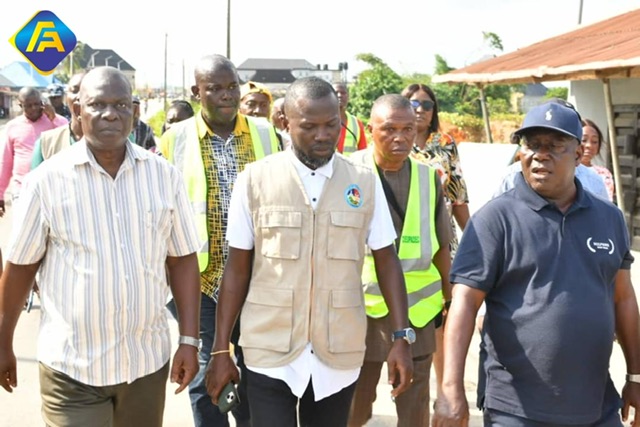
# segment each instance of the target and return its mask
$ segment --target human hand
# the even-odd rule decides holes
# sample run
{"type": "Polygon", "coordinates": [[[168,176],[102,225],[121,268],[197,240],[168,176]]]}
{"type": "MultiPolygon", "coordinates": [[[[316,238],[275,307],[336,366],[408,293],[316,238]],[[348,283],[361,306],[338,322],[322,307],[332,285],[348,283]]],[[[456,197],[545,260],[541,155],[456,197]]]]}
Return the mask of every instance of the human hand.
{"type": "Polygon", "coordinates": [[[622,391],[622,398],[623,402],[622,413],[622,420],[626,422],[629,415],[629,410],[632,406],[635,410],[634,419],[631,424],[635,426],[640,426],[640,383],[638,383],[627,381],[622,391]]]}
{"type": "Polygon", "coordinates": [[[12,349],[2,348],[4,349],[0,349],[0,386],[10,393],[12,394],[13,388],[17,387],[17,370],[15,354],[12,349]]]}
{"type": "Polygon", "coordinates": [[[410,344],[403,339],[394,341],[387,359],[388,373],[388,382],[393,388],[391,392],[392,399],[394,399],[409,388],[411,385],[413,373],[413,363],[411,355],[410,344]]]}
{"type": "Polygon", "coordinates": [[[469,409],[464,390],[451,392],[443,390],[442,394],[436,400],[434,406],[434,413],[432,419],[432,427],[468,427],[469,423],[469,409]]]}
{"type": "Polygon", "coordinates": [[[190,345],[182,344],[178,348],[174,356],[170,374],[170,382],[179,384],[179,387],[176,389],[175,394],[182,392],[194,378],[198,372],[199,368],[198,357],[198,349],[195,347],[190,345]]]}
{"type": "Polygon", "coordinates": [[[56,113],[54,107],[49,103],[45,103],[43,107],[43,111],[50,121],[54,120],[56,116],[56,113]]]}
{"type": "Polygon", "coordinates": [[[5,202],[4,200],[0,200],[0,218],[4,216],[5,212],[5,202]]]}
{"type": "Polygon", "coordinates": [[[206,369],[205,380],[207,391],[214,405],[218,405],[219,397],[224,387],[230,382],[237,384],[240,382],[240,378],[238,369],[231,357],[227,352],[213,355],[206,369]]]}

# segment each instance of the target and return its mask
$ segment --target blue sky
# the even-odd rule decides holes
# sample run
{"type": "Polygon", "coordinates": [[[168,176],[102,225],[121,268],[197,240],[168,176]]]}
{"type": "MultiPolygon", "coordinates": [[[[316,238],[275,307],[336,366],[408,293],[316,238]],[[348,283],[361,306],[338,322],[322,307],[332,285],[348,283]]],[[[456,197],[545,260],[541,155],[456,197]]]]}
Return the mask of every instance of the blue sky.
{"type": "MultiPolygon", "coordinates": [[[[441,54],[454,68],[468,65],[490,52],[483,44],[482,31],[494,32],[502,38],[506,53],[577,27],[580,0],[404,0],[400,1],[370,0],[323,0],[312,2],[297,0],[232,0],[232,39],[231,58],[238,65],[248,58],[288,58],[305,59],[314,64],[329,64],[330,68],[336,68],[339,62],[349,62],[350,76],[366,67],[355,60],[356,53],[373,52],[400,73],[433,72],[434,54],[441,54]]],[[[72,0],[36,1],[18,1],[2,8],[3,24],[0,29],[0,66],[22,58],[7,40],[38,10],[51,10],[70,27],[79,39],[95,48],[113,49],[136,68],[138,83],[160,86],[163,80],[164,34],[168,33],[168,72],[170,85],[181,85],[183,60],[187,71],[186,84],[192,81],[192,65],[200,56],[210,53],[226,53],[226,4],[224,0],[156,2],[113,0],[104,3],[72,0]]],[[[589,24],[640,7],[640,0],[584,0],[582,23],[589,24]]]]}

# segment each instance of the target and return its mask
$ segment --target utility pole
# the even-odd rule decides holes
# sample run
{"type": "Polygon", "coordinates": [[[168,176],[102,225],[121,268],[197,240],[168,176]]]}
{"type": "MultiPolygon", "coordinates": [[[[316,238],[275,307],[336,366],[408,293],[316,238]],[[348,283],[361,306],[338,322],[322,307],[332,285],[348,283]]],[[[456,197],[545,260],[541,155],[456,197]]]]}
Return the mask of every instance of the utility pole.
{"type": "Polygon", "coordinates": [[[229,60],[231,60],[231,39],[230,41],[231,33],[231,0],[227,0],[227,38],[226,55],[229,60]]]}
{"type": "Polygon", "coordinates": [[[579,0],[579,10],[578,25],[581,25],[582,20],[583,8],[583,1],[585,0],[579,0]]]}
{"type": "Polygon", "coordinates": [[[182,63],[182,98],[185,99],[186,99],[186,95],[185,78],[185,62],[183,58],[182,63]]]}
{"type": "Polygon", "coordinates": [[[73,65],[74,59],[74,55],[73,50],[72,50],[69,56],[69,77],[73,76],[73,75],[74,68],[73,70],[74,63],[73,65]]]}
{"type": "Polygon", "coordinates": [[[168,35],[169,34],[165,33],[164,55],[164,85],[163,106],[163,110],[166,111],[167,105],[167,59],[168,61],[167,54],[167,45],[168,35]]]}

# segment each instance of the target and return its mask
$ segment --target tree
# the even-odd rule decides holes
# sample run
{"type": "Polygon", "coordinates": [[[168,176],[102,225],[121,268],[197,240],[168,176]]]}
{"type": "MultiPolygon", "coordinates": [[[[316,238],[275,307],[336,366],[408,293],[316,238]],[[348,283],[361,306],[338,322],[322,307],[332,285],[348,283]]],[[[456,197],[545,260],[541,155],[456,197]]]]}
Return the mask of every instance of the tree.
{"type": "Polygon", "coordinates": [[[68,82],[72,74],[80,72],[83,68],[81,65],[84,59],[85,53],[85,45],[82,41],[78,41],[72,53],[66,56],[56,68],[54,75],[57,79],[64,83],[68,82]],[[73,61],[73,73],[70,73],[71,65],[71,61],[73,61]]]}
{"type": "Polygon", "coordinates": [[[564,87],[555,87],[553,88],[549,88],[546,93],[544,97],[545,99],[558,98],[565,100],[567,100],[568,96],[568,88],[564,87]]]}
{"type": "Polygon", "coordinates": [[[350,112],[364,120],[368,119],[373,102],[381,95],[391,93],[400,93],[403,87],[403,81],[401,77],[383,61],[376,56],[370,53],[362,53],[356,55],[356,59],[369,64],[370,68],[361,72],[357,77],[356,81],[350,88],[350,112]]]}
{"type": "Polygon", "coordinates": [[[482,32],[484,42],[487,43],[490,48],[501,52],[504,51],[504,50],[501,38],[495,33],[491,32],[482,32]]]}

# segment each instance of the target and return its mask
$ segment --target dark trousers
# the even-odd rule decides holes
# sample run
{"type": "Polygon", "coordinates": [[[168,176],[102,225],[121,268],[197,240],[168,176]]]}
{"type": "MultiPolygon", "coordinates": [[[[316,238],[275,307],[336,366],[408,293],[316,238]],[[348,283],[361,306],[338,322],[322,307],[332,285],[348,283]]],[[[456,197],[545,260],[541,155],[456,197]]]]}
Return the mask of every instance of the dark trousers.
{"type": "MultiPolygon", "coordinates": [[[[230,427],[227,415],[220,412],[218,407],[212,403],[206,389],[205,378],[206,368],[211,358],[210,354],[214,338],[217,303],[205,294],[201,294],[200,329],[200,338],[202,342],[202,348],[198,355],[200,370],[189,386],[189,391],[195,427],[230,427]]],[[[246,395],[246,387],[241,383],[239,389],[241,405],[232,412],[239,425],[248,425],[249,413],[246,395]]],[[[177,312],[175,304],[172,299],[166,306],[177,320],[177,312]]],[[[244,364],[241,352],[238,348],[236,355],[242,371],[244,364]]]]}
{"type": "Polygon", "coordinates": [[[346,427],[352,398],[355,387],[355,383],[328,397],[316,402],[311,381],[302,397],[298,399],[291,391],[289,387],[284,381],[276,379],[254,372],[247,370],[249,403],[252,417],[251,422],[251,427],[298,427],[298,415],[301,427],[346,427]]]}
{"type": "Polygon", "coordinates": [[[573,425],[548,423],[532,420],[520,417],[507,413],[488,408],[485,408],[483,413],[484,427],[623,427],[620,416],[617,408],[612,408],[603,415],[600,420],[592,424],[584,425],[573,425]]]}

